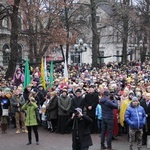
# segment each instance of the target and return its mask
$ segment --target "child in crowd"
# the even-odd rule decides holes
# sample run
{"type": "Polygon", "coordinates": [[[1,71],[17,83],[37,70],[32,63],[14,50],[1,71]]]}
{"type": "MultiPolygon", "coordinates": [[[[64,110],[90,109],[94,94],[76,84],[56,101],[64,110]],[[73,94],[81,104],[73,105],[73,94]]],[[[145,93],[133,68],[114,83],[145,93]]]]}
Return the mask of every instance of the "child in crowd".
{"type": "Polygon", "coordinates": [[[95,114],[97,118],[98,132],[99,133],[101,133],[101,127],[102,113],[102,108],[101,110],[100,99],[99,102],[97,105],[95,114]]]}

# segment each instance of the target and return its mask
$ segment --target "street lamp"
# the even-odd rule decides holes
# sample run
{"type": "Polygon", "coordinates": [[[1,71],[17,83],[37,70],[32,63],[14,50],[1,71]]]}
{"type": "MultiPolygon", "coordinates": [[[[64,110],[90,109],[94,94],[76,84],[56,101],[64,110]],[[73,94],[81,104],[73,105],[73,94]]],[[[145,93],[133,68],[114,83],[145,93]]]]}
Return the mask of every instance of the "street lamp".
{"type": "Polygon", "coordinates": [[[6,48],[8,49],[5,49],[5,53],[9,54],[10,53],[10,49],[6,48]]]}
{"type": "Polygon", "coordinates": [[[140,52],[140,54],[141,62],[145,61],[145,58],[147,55],[146,56],[148,44],[143,42],[141,39],[139,42],[140,52]]]}
{"type": "Polygon", "coordinates": [[[8,64],[8,63],[10,59],[10,54],[11,50],[8,48],[4,49],[3,53],[4,51],[3,56],[3,64],[8,64]]]}
{"type": "Polygon", "coordinates": [[[74,45],[75,55],[80,54],[80,62],[82,65],[82,53],[87,51],[87,44],[82,41],[84,40],[80,39],[79,39],[78,43],[74,45]]]}

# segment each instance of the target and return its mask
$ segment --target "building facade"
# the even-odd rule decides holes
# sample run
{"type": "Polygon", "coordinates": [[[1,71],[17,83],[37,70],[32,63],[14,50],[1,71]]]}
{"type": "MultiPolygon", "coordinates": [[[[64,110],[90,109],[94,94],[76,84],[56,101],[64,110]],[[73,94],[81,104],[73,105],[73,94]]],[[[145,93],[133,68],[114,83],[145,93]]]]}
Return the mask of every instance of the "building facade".
{"type": "MultiPolygon", "coordinates": [[[[11,22],[9,16],[8,16],[4,17],[4,18],[0,20],[0,65],[3,66],[7,66],[10,58],[10,51],[11,53],[10,44],[11,27],[11,22]]],[[[28,49],[25,36],[23,36],[19,35],[18,42],[18,49],[17,49],[19,53],[17,63],[18,64],[22,62],[22,59],[26,59],[27,55],[28,55],[27,53],[27,49],[28,49]]],[[[0,5],[0,10],[1,10],[11,4],[13,2],[10,0],[1,0],[0,5]]],[[[23,26],[22,19],[21,20],[22,15],[20,11],[19,14],[19,20],[20,24],[19,26],[19,30],[23,30],[23,26]]]]}

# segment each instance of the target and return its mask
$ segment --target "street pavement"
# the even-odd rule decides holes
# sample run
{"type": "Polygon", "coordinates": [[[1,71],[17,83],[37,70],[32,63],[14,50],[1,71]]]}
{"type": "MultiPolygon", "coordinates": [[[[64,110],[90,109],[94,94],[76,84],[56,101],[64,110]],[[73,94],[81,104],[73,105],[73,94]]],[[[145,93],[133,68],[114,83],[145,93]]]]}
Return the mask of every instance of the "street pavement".
{"type": "MultiPolygon", "coordinates": [[[[9,128],[7,132],[7,134],[1,134],[0,132],[0,150],[72,150],[71,145],[72,145],[72,141],[71,134],[63,134],[65,135],[55,133],[51,133],[42,127],[39,127],[39,131],[40,145],[36,145],[35,140],[35,138],[33,132],[32,133],[32,144],[30,145],[26,145],[27,141],[28,142],[27,138],[27,134],[23,133],[17,134],[15,134],[16,129],[9,128]]],[[[124,136],[119,136],[112,142],[113,148],[115,148],[117,150],[129,150],[129,144],[127,140],[127,135],[122,135],[124,136]]],[[[100,138],[98,134],[92,134],[93,146],[91,146],[89,150],[100,150],[100,138]]],[[[149,149],[145,147],[147,146],[143,146],[142,150],[147,150],[149,149]]],[[[135,145],[134,150],[136,150],[136,142],[135,145]]]]}

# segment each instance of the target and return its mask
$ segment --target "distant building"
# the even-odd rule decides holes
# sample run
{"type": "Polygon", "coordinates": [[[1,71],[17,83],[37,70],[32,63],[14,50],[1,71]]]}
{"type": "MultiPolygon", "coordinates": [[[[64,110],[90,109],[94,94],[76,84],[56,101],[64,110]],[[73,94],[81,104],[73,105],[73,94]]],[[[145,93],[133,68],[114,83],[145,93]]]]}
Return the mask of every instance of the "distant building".
{"type": "MultiPolygon", "coordinates": [[[[98,62],[105,63],[111,62],[114,61],[121,61],[122,51],[122,40],[120,37],[120,33],[111,26],[108,25],[108,22],[110,18],[113,14],[113,7],[104,2],[103,4],[98,5],[97,10],[97,14],[96,18],[97,22],[97,26],[99,35],[99,52],[102,58],[99,58],[98,62]]],[[[84,16],[79,16],[78,20],[82,19],[86,21],[89,21],[89,28],[86,28],[81,26],[83,34],[83,35],[80,35],[80,38],[83,38],[85,43],[87,43],[88,44],[87,51],[82,53],[77,53],[72,47],[72,50],[70,54],[70,63],[74,62],[76,63],[91,63],[92,61],[91,57],[92,55],[91,49],[92,41],[92,33],[90,23],[91,25],[91,15],[86,13],[86,18],[82,17],[84,16]]],[[[128,38],[127,53],[128,60],[136,60],[140,59],[140,49],[135,40],[137,38],[135,33],[135,35],[133,37],[131,36],[128,38]]],[[[81,12],[84,12],[84,8],[87,6],[81,4],[88,4],[91,2],[88,0],[80,0],[78,1],[81,7],[81,12]]]]}
{"type": "MultiPolygon", "coordinates": [[[[0,65],[5,66],[7,66],[10,58],[10,53],[11,51],[10,46],[10,42],[11,26],[11,22],[9,17],[5,17],[1,20],[0,21],[0,65]]],[[[21,63],[22,59],[25,59],[27,56],[27,45],[26,41],[25,36],[21,36],[21,34],[18,39],[18,49],[17,49],[19,53],[17,64],[21,63]]],[[[6,7],[13,1],[11,0],[1,0],[0,3],[0,8],[6,7]]],[[[19,30],[23,30],[23,26],[21,16],[22,18],[22,15],[20,11],[19,13],[20,18],[19,20],[20,24],[19,26],[19,30]]]]}

